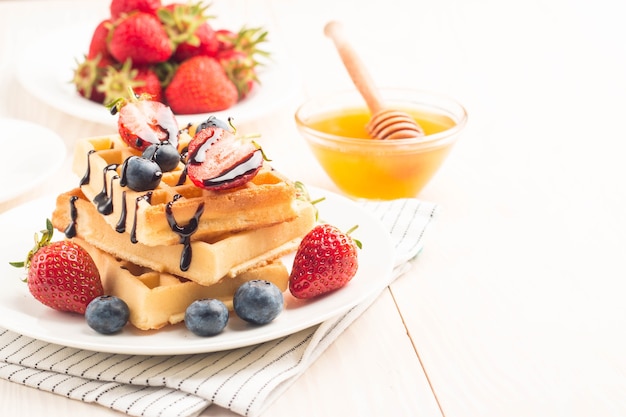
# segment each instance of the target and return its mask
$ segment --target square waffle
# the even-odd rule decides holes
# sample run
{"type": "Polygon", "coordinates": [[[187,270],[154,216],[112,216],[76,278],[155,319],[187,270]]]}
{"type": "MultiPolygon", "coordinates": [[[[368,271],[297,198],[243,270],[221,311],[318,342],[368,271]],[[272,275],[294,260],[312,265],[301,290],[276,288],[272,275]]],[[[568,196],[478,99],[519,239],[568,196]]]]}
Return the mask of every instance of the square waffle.
{"type": "Polygon", "coordinates": [[[248,280],[261,279],[273,282],[282,291],[286,290],[289,276],[286,267],[279,260],[250,270],[231,278],[225,278],[213,285],[204,286],[168,273],[161,273],[119,259],[75,237],[76,242],[87,250],[98,266],[105,293],[119,297],[128,304],[130,312],[129,322],[140,330],[158,329],[170,324],[174,324],[183,321],[186,308],[195,300],[206,298],[213,298],[221,300],[232,310],[232,299],[237,288],[248,280]]]}
{"type": "Polygon", "coordinates": [[[119,259],[159,272],[167,273],[185,278],[205,286],[214,284],[226,276],[231,277],[279,258],[297,249],[301,239],[315,224],[315,210],[310,202],[294,200],[295,217],[291,220],[255,229],[223,234],[217,239],[167,245],[149,246],[142,243],[133,243],[127,233],[119,233],[110,227],[91,201],[87,199],[80,189],[75,189],[58,196],[52,218],[52,222],[55,228],[65,233],[69,237],[77,237],[119,259]]]}
{"type": "MultiPolygon", "coordinates": [[[[294,184],[266,164],[254,178],[244,186],[219,192],[206,190],[197,187],[186,177],[183,162],[179,163],[178,168],[170,172],[165,172],[158,188],[148,192],[137,192],[120,185],[120,170],[125,159],[132,155],[140,155],[139,151],[131,148],[120,139],[119,134],[85,139],[77,142],[73,165],[74,172],[82,178],[80,187],[86,198],[93,203],[111,228],[130,236],[133,241],[150,246],[169,245],[179,243],[181,239],[169,222],[166,210],[171,210],[169,220],[173,220],[177,226],[183,227],[198,218],[198,227],[190,240],[203,240],[214,239],[222,234],[255,229],[292,220],[297,216],[296,191],[294,184]]],[[[183,130],[178,148],[184,147],[191,138],[183,130]]]]}

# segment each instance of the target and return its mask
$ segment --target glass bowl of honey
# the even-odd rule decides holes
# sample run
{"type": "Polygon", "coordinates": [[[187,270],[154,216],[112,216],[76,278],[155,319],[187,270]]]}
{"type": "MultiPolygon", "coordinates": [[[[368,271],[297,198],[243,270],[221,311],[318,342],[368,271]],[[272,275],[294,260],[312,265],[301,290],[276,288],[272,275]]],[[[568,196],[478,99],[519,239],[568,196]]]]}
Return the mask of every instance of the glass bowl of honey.
{"type": "Polygon", "coordinates": [[[416,197],[440,168],[466,125],[468,116],[465,108],[453,98],[437,93],[417,90],[389,88],[378,90],[387,107],[403,111],[411,115],[422,128],[425,134],[419,137],[403,139],[371,139],[365,127],[372,116],[363,99],[357,91],[345,91],[309,99],[298,108],[295,114],[296,125],[322,168],[341,191],[354,198],[385,200],[416,197]]]}

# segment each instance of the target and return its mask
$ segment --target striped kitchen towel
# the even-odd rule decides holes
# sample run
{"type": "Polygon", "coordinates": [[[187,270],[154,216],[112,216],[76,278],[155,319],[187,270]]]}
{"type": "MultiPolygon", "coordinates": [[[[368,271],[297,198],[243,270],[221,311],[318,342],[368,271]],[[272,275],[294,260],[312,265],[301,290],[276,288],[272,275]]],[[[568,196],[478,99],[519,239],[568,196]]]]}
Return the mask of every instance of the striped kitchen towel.
{"type": "MultiPolygon", "coordinates": [[[[85,402],[99,404],[132,416],[163,417],[181,417],[196,416],[213,404],[245,416],[257,416],[300,376],[324,351],[376,298],[372,298],[353,308],[348,312],[321,324],[278,339],[247,347],[205,354],[162,356],[125,355],[96,352],[72,348],[44,342],[0,328],[0,378],[85,402]]],[[[409,261],[417,255],[422,247],[424,234],[437,212],[436,204],[413,199],[402,199],[389,202],[358,202],[361,206],[373,213],[389,231],[395,245],[397,261],[392,276],[388,277],[390,283],[410,267],[409,261]]]]}

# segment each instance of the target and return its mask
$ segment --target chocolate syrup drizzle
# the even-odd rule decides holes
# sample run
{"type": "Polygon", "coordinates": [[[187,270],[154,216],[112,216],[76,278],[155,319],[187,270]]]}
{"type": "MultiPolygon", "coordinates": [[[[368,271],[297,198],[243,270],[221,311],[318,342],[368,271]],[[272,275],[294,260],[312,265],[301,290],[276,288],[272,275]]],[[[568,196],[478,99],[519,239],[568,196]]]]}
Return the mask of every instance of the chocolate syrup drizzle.
{"type": "Polygon", "coordinates": [[[166,205],[166,217],[171,230],[175,233],[179,235],[181,244],[183,244],[183,248],[180,261],[180,269],[183,271],[188,271],[192,258],[191,237],[197,230],[199,224],[199,220],[204,210],[204,203],[201,203],[198,207],[192,219],[185,225],[179,225],[173,215],[172,208],[173,203],[180,198],[180,195],[176,195],[173,200],[166,205]]]}
{"type": "Polygon", "coordinates": [[[96,151],[92,149],[87,154],[87,167],[86,171],[79,184],[80,186],[85,185],[89,183],[91,169],[90,162],[90,155],[96,151]]]}
{"type": "Polygon", "coordinates": [[[115,230],[119,233],[124,233],[126,229],[127,208],[126,195],[126,191],[122,191],[122,206],[121,210],[120,217],[116,225],[115,230]]]}
{"type": "Polygon", "coordinates": [[[70,206],[70,224],[65,228],[64,233],[66,238],[70,239],[75,237],[77,233],[76,227],[77,223],[76,224],[77,216],[77,211],[75,203],[78,198],[77,196],[71,196],[69,200],[70,206]]]}
{"type": "Polygon", "coordinates": [[[136,237],[137,221],[137,214],[138,208],[140,201],[144,200],[149,203],[150,205],[152,196],[152,192],[149,192],[144,195],[137,197],[135,203],[135,214],[133,220],[132,229],[131,227],[130,239],[133,244],[136,244],[138,241],[136,237]]]}
{"type": "Polygon", "coordinates": [[[183,185],[186,181],[187,177],[187,167],[185,164],[185,166],[181,172],[181,174],[179,177],[179,179],[176,185],[179,186],[183,185]]]}
{"type": "Polygon", "coordinates": [[[107,190],[107,174],[109,171],[113,171],[117,168],[118,164],[110,164],[105,167],[103,171],[103,187],[100,193],[99,193],[94,197],[93,201],[97,208],[99,212],[103,215],[110,215],[113,211],[113,181],[120,178],[117,174],[112,177],[110,181],[110,185],[107,190]],[[108,189],[111,191],[109,195],[108,189]]]}

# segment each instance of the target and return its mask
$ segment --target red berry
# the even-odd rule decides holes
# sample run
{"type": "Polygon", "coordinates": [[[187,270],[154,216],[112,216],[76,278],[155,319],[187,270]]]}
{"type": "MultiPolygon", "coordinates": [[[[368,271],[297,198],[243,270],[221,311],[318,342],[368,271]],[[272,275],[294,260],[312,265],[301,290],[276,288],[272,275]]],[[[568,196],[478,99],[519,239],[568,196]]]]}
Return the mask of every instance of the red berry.
{"type": "Polygon", "coordinates": [[[191,41],[180,43],[176,49],[173,57],[175,61],[182,62],[191,57],[199,55],[214,56],[216,55],[218,48],[218,42],[214,31],[208,22],[203,22],[196,30],[194,34],[195,38],[191,41]]]}
{"type": "Polygon", "coordinates": [[[133,67],[131,60],[127,60],[123,65],[109,66],[104,70],[104,74],[101,78],[96,88],[97,92],[104,96],[103,103],[107,105],[120,98],[129,98],[129,91],[134,90],[136,95],[146,94],[156,101],[162,101],[162,91],[161,82],[158,75],[152,68],[147,66],[133,67]]]}
{"type": "Polygon", "coordinates": [[[47,306],[60,311],[69,311],[84,314],[86,308],[90,301],[99,296],[103,295],[103,290],[98,270],[92,258],[83,248],[70,241],[59,241],[51,244],[39,250],[31,260],[27,279],[29,290],[35,298],[47,306]]]}
{"type": "Polygon", "coordinates": [[[260,28],[248,28],[244,27],[237,33],[224,29],[216,30],[216,34],[218,41],[218,52],[216,57],[224,68],[229,78],[236,86],[239,94],[238,99],[241,100],[247,96],[251,91],[255,84],[259,82],[256,68],[261,64],[257,57],[268,57],[270,53],[258,47],[267,41],[268,32],[260,28]]]}
{"type": "Polygon", "coordinates": [[[25,262],[12,263],[13,267],[27,267],[27,282],[29,290],[35,299],[47,306],[59,311],[66,311],[84,314],[87,306],[94,298],[103,295],[103,289],[98,269],[88,252],[73,241],[66,240],[50,243],[53,231],[51,224],[48,220],[46,229],[25,262]]]}
{"type": "Polygon", "coordinates": [[[105,68],[100,65],[101,59],[99,55],[98,57],[92,59],[85,57],[80,61],[78,61],[74,72],[72,81],[78,93],[82,96],[92,101],[99,103],[105,103],[105,94],[97,90],[106,72],[105,68]]]}
{"type": "Polygon", "coordinates": [[[171,81],[164,91],[167,102],[176,114],[191,114],[206,113],[228,109],[237,103],[238,97],[237,88],[231,81],[218,61],[212,57],[200,55],[185,60],[177,69],[171,81]]]}
{"type": "Polygon", "coordinates": [[[119,62],[124,62],[128,59],[132,60],[133,65],[146,65],[164,62],[170,58],[173,52],[173,46],[166,32],[158,18],[151,14],[141,12],[137,12],[123,17],[115,22],[109,44],[109,50],[112,56],[119,62]]]}
{"type": "Polygon", "coordinates": [[[150,95],[152,100],[162,102],[163,100],[163,93],[160,79],[159,78],[155,71],[148,67],[140,67],[134,79],[137,84],[134,88],[136,95],[146,94],[150,95]]]}
{"type": "Polygon", "coordinates": [[[136,98],[132,97],[129,101],[125,99],[118,100],[113,106],[117,111],[119,115],[118,122],[118,132],[123,141],[134,148],[142,151],[152,144],[157,144],[167,141],[176,148],[178,144],[179,127],[175,117],[170,108],[164,104],[145,97],[136,98]]]}
{"type": "Polygon", "coordinates": [[[209,16],[206,13],[209,6],[205,5],[201,2],[186,2],[188,3],[174,2],[163,7],[158,11],[158,15],[169,37],[172,41],[175,47],[175,51],[172,59],[177,62],[182,62],[191,57],[199,55],[214,56],[217,52],[219,44],[215,31],[208,23],[209,16]]]}
{"type": "Polygon", "coordinates": [[[231,133],[221,128],[215,127],[209,127],[199,131],[188,145],[188,155],[187,173],[189,178],[196,186],[206,189],[217,191],[238,187],[251,180],[258,172],[263,164],[263,153],[253,142],[237,138],[231,133]]]}
{"type": "Polygon", "coordinates": [[[303,239],[296,253],[289,281],[289,288],[292,295],[297,298],[304,299],[312,298],[341,288],[347,284],[356,274],[358,267],[357,245],[351,237],[334,226],[327,224],[322,224],[314,227],[303,239]]]}
{"type": "Polygon", "coordinates": [[[115,19],[119,17],[124,13],[130,13],[135,11],[139,11],[151,14],[156,14],[157,10],[161,7],[161,0],[112,0],[110,5],[110,9],[111,17],[115,19]]]}
{"type": "Polygon", "coordinates": [[[237,33],[233,32],[232,30],[226,29],[219,29],[215,31],[218,41],[218,51],[223,51],[233,49],[235,45],[237,37],[237,33]]]}
{"type": "Polygon", "coordinates": [[[241,51],[235,50],[228,50],[218,53],[217,58],[224,69],[230,80],[234,83],[237,88],[238,96],[238,100],[241,100],[250,94],[255,84],[259,82],[256,70],[257,62],[250,56],[241,51]]]}
{"type": "Polygon", "coordinates": [[[108,49],[108,44],[112,26],[112,23],[110,19],[105,19],[98,24],[93,32],[88,51],[87,58],[91,59],[100,58],[99,65],[104,68],[108,65],[113,65],[115,62],[108,49]]]}

